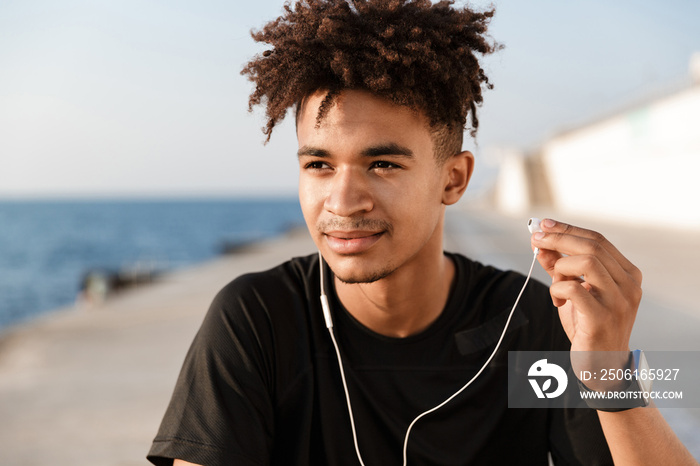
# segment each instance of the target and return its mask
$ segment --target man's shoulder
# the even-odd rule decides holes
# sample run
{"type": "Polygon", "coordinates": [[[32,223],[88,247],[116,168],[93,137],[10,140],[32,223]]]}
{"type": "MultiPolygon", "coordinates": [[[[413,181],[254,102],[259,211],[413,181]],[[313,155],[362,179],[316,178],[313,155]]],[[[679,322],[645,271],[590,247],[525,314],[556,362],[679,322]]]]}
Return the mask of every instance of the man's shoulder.
{"type": "MultiPolygon", "coordinates": [[[[214,353],[221,354],[224,360],[236,360],[236,354],[243,352],[248,359],[259,361],[265,373],[271,374],[274,360],[281,357],[294,357],[303,362],[303,355],[281,349],[298,347],[300,342],[311,337],[320,325],[316,321],[322,321],[322,316],[315,319],[309,297],[313,290],[309,281],[315,261],[313,256],[292,259],[268,270],[241,275],[222,288],[213,300],[193,344],[194,348],[204,354],[214,353]]],[[[287,364],[291,367],[298,367],[293,364],[287,364]]]]}
{"type": "Polygon", "coordinates": [[[262,298],[283,295],[287,297],[294,296],[304,298],[310,288],[312,277],[319,275],[315,269],[318,265],[318,259],[316,253],[306,256],[295,257],[267,270],[245,273],[234,279],[222,288],[215,298],[215,302],[226,301],[243,297],[255,297],[262,298]]]}
{"type": "Polygon", "coordinates": [[[260,331],[287,332],[294,328],[302,328],[308,325],[309,308],[318,274],[316,270],[319,262],[315,254],[302,257],[296,257],[267,270],[243,274],[230,282],[219,291],[213,300],[205,321],[214,322],[216,326],[223,324],[241,329],[254,328],[260,331]]]}

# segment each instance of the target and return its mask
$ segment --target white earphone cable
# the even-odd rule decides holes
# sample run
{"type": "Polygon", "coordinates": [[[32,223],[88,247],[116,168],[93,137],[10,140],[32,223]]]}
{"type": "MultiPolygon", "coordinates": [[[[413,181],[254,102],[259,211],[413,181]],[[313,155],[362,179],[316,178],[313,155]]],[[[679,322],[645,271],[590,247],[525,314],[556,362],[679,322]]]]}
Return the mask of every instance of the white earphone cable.
{"type": "Polygon", "coordinates": [[[352,407],[340,352],[333,330],[333,324],[327,297],[325,293],[323,263],[323,259],[319,250],[319,258],[320,270],[321,302],[325,320],[336,354],[340,371],[342,383],[344,390],[352,431],[355,450],[358,459],[361,466],[365,466],[359,448],[352,407]]]}

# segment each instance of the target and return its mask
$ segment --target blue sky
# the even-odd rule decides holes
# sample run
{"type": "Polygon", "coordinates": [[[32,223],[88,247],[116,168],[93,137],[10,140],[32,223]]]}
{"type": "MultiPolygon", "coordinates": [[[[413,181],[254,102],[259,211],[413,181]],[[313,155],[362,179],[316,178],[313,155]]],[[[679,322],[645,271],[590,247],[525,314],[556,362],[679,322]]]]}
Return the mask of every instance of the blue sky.
{"type": "MultiPolygon", "coordinates": [[[[271,142],[263,147],[262,114],[246,112],[250,84],[238,73],[245,62],[259,50],[247,32],[280,14],[283,1],[259,0],[254,2],[206,1],[3,0],[0,4],[0,197],[47,196],[111,196],[271,194],[295,193],[297,174],[293,125],[287,122],[277,129],[271,142]]],[[[690,53],[700,51],[699,2],[674,0],[663,2],[620,0],[614,2],[591,0],[585,2],[508,0],[494,2],[497,12],[491,28],[493,37],[507,47],[483,63],[496,88],[485,95],[477,147],[469,140],[464,144],[478,155],[476,182],[484,182],[488,149],[495,146],[531,148],[557,132],[686,83],[690,53]]],[[[480,7],[489,2],[473,2],[480,7]]]]}

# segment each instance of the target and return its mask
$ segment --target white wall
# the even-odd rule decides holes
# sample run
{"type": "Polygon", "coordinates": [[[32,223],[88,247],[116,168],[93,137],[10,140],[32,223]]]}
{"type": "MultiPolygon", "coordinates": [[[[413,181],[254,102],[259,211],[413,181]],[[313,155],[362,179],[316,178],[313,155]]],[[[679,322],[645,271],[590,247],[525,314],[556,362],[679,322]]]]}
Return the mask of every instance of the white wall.
{"type": "Polygon", "coordinates": [[[567,212],[611,218],[620,221],[644,223],[654,219],[675,227],[700,228],[700,85],[696,85],[684,91],[628,112],[554,138],[543,147],[543,158],[556,207],[567,212]]]}
{"type": "Polygon", "coordinates": [[[495,184],[494,195],[495,206],[500,212],[516,216],[520,216],[527,213],[531,203],[529,192],[529,181],[523,152],[513,148],[499,147],[501,148],[491,148],[491,157],[496,160],[499,168],[495,184]]]}

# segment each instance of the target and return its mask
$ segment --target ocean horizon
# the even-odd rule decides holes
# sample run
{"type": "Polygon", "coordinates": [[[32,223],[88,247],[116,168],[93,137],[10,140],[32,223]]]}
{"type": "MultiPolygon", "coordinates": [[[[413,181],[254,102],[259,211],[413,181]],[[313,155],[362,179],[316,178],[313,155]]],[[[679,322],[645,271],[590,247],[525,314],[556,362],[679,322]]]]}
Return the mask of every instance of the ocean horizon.
{"type": "Polygon", "coordinates": [[[243,244],[279,235],[304,223],[297,198],[105,198],[74,198],[47,199],[43,198],[0,199],[0,330],[50,311],[75,304],[88,273],[112,274],[127,270],[145,270],[158,273],[171,271],[212,259],[243,244]]]}

